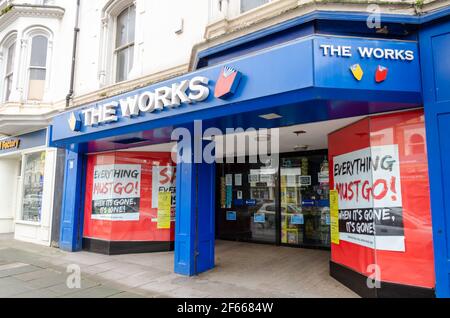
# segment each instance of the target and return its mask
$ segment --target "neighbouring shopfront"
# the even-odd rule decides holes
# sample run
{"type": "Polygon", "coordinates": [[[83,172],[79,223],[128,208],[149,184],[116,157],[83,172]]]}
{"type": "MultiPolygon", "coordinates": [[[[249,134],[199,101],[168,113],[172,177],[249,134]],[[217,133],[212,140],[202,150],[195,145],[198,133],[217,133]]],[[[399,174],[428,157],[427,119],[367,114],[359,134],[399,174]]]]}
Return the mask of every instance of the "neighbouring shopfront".
{"type": "MultiPolygon", "coordinates": [[[[434,161],[436,148],[446,155],[449,145],[430,143],[429,129],[435,134],[433,117],[428,110],[422,83],[425,73],[419,47],[423,44],[416,26],[431,20],[413,20],[401,26],[393,15],[384,17],[399,29],[391,34],[368,33],[363,16],[351,22],[330,14],[319,19],[319,12],[316,21],[278,26],[268,31],[251,50],[247,47],[254,39],[243,39],[232,48],[216,48],[198,55],[199,69],[189,74],[71,110],[56,117],[52,125],[51,146],[67,149],[60,247],[69,251],[86,249],[111,254],[144,251],[163,251],[175,247],[175,272],[182,275],[196,275],[215,267],[215,238],[331,250],[330,268],[331,275],[363,296],[374,297],[447,295],[441,249],[434,242],[445,232],[440,224],[440,199],[431,193],[439,190],[438,176],[445,172],[429,165],[428,160],[434,161]],[[211,150],[211,137],[228,128],[257,129],[284,128],[315,123],[315,133],[325,133],[327,143],[312,150],[300,149],[280,153],[279,162],[218,164],[198,159],[198,155],[211,150]],[[151,151],[151,146],[178,142],[177,150],[151,151]],[[368,278],[380,280],[380,289],[367,286],[368,278]],[[179,128],[200,139],[180,137],[179,128]],[[345,120],[332,131],[326,131],[335,120],[345,120]]],[[[447,88],[450,76],[448,72],[441,76],[447,88]]],[[[448,40],[443,47],[448,50],[448,40]]]]}
{"type": "Polygon", "coordinates": [[[0,212],[0,233],[14,233],[15,239],[45,245],[51,245],[52,225],[55,176],[55,171],[57,155],[57,149],[48,148],[48,129],[44,129],[22,135],[0,139],[0,179],[2,192],[1,196],[2,208],[0,212]]]}

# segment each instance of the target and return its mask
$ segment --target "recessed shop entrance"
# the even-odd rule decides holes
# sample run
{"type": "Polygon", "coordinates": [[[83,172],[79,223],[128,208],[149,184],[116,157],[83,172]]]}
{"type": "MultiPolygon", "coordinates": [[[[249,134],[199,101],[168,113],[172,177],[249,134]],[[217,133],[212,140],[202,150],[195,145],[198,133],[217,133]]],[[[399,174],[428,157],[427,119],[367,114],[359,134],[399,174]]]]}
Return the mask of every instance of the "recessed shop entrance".
{"type": "MultiPolygon", "coordinates": [[[[331,245],[330,226],[330,186],[328,148],[328,135],[333,132],[361,119],[360,117],[278,128],[278,132],[273,135],[269,129],[263,139],[260,134],[256,136],[252,133],[244,134],[248,143],[279,143],[279,153],[269,155],[267,162],[255,160],[248,154],[244,157],[232,157],[227,146],[226,137],[218,138],[217,143],[219,162],[216,169],[216,238],[223,240],[269,244],[283,246],[330,250],[331,245]]],[[[244,140],[242,134],[236,134],[236,139],[244,140]]]]}

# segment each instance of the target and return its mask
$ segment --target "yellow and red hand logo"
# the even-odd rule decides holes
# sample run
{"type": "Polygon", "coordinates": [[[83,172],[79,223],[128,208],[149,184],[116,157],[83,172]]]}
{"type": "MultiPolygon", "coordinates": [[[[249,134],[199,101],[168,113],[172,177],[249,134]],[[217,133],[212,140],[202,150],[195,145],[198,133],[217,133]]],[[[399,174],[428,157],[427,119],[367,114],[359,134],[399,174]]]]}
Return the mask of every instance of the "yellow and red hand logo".
{"type": "MultiPolygon", "coordinates": [[[[380,65],[377,68],[375,75],[375,79],[376,83],[382,83],[382,82],[386,81],[388,74],[388,68],[380,65]]],[[[364,71],[362,68],[360,64],[355,64],[350,67],[351,71],[356,80],[360,81],[363,79],[364,75],[364,71]]]]}
{"type": "Polygon", "coordinates": [[[350,68],[351,71],[356,80],[361,81],[364,75],[364,71],[363,70],[359,64],[354,64],[356,65],[352,65],[350,68]]]}
{"type": "Polygon", "coordinates": [[[384,82],[387,78],[388,72],[388,68],[387,68],[383,66],[378,66],[377,69],[376,73],[376,77],[375,79],[377,83],[379,83],[384,82]]]}

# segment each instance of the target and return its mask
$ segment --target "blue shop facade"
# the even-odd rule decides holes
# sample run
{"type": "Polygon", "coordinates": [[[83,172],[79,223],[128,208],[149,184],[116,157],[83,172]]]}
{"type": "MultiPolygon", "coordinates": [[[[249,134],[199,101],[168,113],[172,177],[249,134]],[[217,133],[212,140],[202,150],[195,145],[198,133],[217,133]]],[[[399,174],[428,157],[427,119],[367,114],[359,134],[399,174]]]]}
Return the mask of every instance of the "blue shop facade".
{"type": "MultiPolygon", "coordinates": [[[[450,144],[447,139],[450,127],[450,65],[446,62],[450,53],[450,9],[446,8],[422,16],[382,15],[383,32],[367,28],[367,14],[317,11],[200,52],[196,59],[197,69],[188,74],[67,111],[55,117],[50,128],[50,146],[66,149],[60,246],[63,250],[75,252],[89,246],[92,251],[107,249],[110,253],[127,251],[127,245],[116,243],[121,240],[136,243],[128,252],[138,251],[146,236],[130,236],[133,231],[142,232],[146,225],[131,222],[143,222],[138,210],[155,208],[156,200],[159,205],[157,214],[148,216],[154,230],[167,230],[163,236],[150,236],[155,243],[147,252],[174,248],[175,252],[174,269],[177,274],[193,276],[214,268],[218,209],[229,182],[226,177],[223,190],[218,165],[195,157],[210,147],[206,137],[199,143],[195,138],[179,141],[178,161],[170,159],[163,154],[139,154],[127,152],[130,147],[172,143],[174,130],[183,128],[193,136],[204,135],[212,128],[224,131],[228,128],[266,129],[324,122],[356,117],[369,121],[367,132],[358,136],[369,140],[369,149],[380,149],[373,131],[401,115],[409,125],[416,118],[422,119],[426,132],[427,174],[431,223],[417,222],[417,227],[428,226],[430,239],[421,245],[422,236],[406,227],[392,237],[371,239],[364,244],[352,242],[350,234],[339,228],[344,214],[333,200],[316,200],[328,206],[331,231],[334,223],[337,227],[331,235],[331,275],[366,297],[386,297],[400,295],[450,297],[450,210],[446,198],[450,197],[449,171],[450,144]],[[382,288],[377,291],[363,290],[368,276],[357,268],[364,268],[372,259],[378,259],[386,277],[395,277],[397,271],[420,263],[431,278],[413,277],[404,280],[382,279],[382,288]],[[163,194],[149,194],[153,201],[134,195],[132,190],[151,191],[156,172],[165,177],[176,198],[163,194]],[[121,217],[107,215],[103,212],[126,201],[121,217]],[[422,261],[415,257],[421,249],[433,251],[429,260],[422,261]],[[163,162],[162,168],[146,167],[149,162],[163,162]],[[113,199],[106,197],[110,191],[114,192],[113,199]],[[416,241],[411,245],[409,239],[415,237],[416,241]],[[145,162],[138,168],[136,162],[145,162]],[[103,178],[104,184],[95,183],[103,178]]],[[[366,148],[337,134],[329,137],[331,180],[339,178],[332,164],[342,159],[345,165],[347,154],[366,148]],[[340,155],[332,157],[331,147],[340,155]]],[[[397,173],[402,183],[390,183],[390,189],[397,194],[402,186],[404,203],[408,200],[416,166],[405,160],[397,173]]],[[[252,206],[254,200],[238,190],[235,202],[252,206]]],[[[331,194],[344,197],[330,180],[331,194]]],[[[232,222],[236,215],[230,207],[225,220],[232,222]]],[[[296,218],[290,218],[292,224],[300,222],[301,207],[296,218]]],[[[261,210],[270,208],[266,203],[257,213],[261,217],[261,210]]],[[[284,188],[282,175],[278,187],[284,188]]],[[[304,200],[304,206],[316,203],[304,200]]],[[[235,186],[243,183],[236,177],[235,186]]]]}

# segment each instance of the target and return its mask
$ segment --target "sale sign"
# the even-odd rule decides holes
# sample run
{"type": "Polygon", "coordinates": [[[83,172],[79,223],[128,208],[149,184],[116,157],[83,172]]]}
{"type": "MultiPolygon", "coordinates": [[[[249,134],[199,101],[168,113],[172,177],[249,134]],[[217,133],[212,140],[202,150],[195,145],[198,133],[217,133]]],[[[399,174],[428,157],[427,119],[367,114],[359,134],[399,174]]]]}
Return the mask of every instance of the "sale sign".
{"type": "Polygon", "coordinates": [[[334,176],[335,188],[338,192],[339,220],[339,236],[340,240],[379,250],[405,252],[405,245],[400,168],[398,145],[388,145],[386,146],[372,147],[345,154],[334,158],[334,176]]]}
{"type": "Polygon", "coordinates": [[[158,197],[159,193],[164,192],[171,193],[172,197],[172,207],[176,207],[176,167],[172,166],[153,166],[152,171],[152,208],[157,210],[158,206],[158,197]]]}
{"type": "Polygon", "coordinates": [[[97,220],[120,221],[138,221],[140,216],[139,210],[140,206],[141,186],[141,165],[115,164],[117,165],[98,165],[94,167],[94,180],[92,194],[92,219],[97,220]]]}

